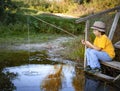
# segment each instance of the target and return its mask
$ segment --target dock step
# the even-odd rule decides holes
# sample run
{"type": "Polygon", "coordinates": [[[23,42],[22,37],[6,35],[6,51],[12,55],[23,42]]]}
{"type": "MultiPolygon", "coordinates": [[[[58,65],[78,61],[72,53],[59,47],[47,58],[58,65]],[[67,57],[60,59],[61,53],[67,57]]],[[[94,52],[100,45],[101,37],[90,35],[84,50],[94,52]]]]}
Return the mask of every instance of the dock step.
{"type": "Polygon", "coordinates": [[[102,64],[106,66],[108,66],[112,68],[116,69],[120,71],[120,62],[116,61],[106,62],[101,61],[101,65],[102,64]]]}
{"type": "Polygon", "coordinates": [[[99,73],[101,72],[93,73],[89,72],[85,71],[83,71],[89,75],[96,77],[99,79],[104,80],[102,81],[114,82],[112,81],[116,78],[106,75],[106,74],[99,73]]]}

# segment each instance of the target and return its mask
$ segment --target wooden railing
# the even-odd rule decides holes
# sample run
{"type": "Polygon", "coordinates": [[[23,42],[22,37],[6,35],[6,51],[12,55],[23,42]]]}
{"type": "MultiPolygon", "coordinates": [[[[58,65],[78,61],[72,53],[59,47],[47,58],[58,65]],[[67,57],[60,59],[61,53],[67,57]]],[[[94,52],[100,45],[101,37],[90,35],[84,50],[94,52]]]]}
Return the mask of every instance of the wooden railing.
{"type": "Polygon", "coordinates": [[[110,9],[106,10],[96,14],[92,14],[88,16],[83,18],[80,18],[74,22],[79,23],[83,21],[89,20],[89,19],[97,17],[107,13],[112,12],[117,10],[118,12],[120,10],[120,6],[117,6],[117,7],[110,9]]]}

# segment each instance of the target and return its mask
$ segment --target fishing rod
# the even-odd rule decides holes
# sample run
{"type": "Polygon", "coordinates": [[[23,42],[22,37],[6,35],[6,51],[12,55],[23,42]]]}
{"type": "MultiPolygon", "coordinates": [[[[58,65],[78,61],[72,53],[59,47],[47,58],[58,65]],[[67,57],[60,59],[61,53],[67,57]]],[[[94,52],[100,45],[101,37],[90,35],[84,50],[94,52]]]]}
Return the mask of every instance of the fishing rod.
{"type": "Polygon", "coordinates": [[[71,36],[76,38],[77,36],[61,28],[54,25],[43,20],[39,18],[32,15],[29,15],[36,19],[43,22],[44,23],[51,26],[64,32],[70,35],[71,35],[71,36]]]}

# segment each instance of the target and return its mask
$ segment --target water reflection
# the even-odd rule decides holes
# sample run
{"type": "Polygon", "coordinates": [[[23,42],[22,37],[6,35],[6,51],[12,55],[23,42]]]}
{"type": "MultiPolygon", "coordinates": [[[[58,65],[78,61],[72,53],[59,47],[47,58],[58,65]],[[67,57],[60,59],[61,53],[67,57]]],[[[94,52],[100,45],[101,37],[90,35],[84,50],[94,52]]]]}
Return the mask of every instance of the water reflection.
{"type": "MultiPolygon", "coordinates": [[[[9,81],[14,84],[15,87],[16,85],[16,90],[14,91],[120,91],[120,89],[118,89],[115,87],[110,86],[102,82],[95,79],[92,79],[88,76],[84,76],[84,72],[78,68],[73,65],[67,65],[60,64],[54,65],[36,64],[30,64],[29,66],[27,65],[18,66],[14,67],[9,67],[4,70],[4,72],[7,71],[15,73],[17,73],[17,79],[13,79],[9,81]],[[25,72],[29,72],[27,71],[33,72],[37,72],[37,74],[35,73],[35,75],[26,75],[25,72]]],[[[5,91],[4,89],[3,91],[5,91]]]]}
{"type": "Polygon", "coordinates": [[[85,86],[84,91],[120,91],[120,89],[116,87],[108,85],[107,83],[99,81],[99,80],[92,78],[91,78],[87,76],[86,75],[85,82],[85,86]]]}
{"type": "Polygon", "coordinates": [[[62,66],[61,64],[59,68],[56,64],[54,67],[55,71],[56,69],[55,73],[51,74],[48,75],[43,81],[41,85],[41,89],[45,91],[59,91],[62,87],[62,79],[64,75],[62,73],[63,64],[62,66]],[[54,86],[54,87],[53,88],[53,86],[54,86]]]}
{"type": "Polygon", "coordinates": [[[75,68],[75,76],[73,78],[72,84],[74,88],[74,91],[83,91],[84,88],[84,84],[85,80],[84,81],[85,78],[83,70],[82,70],[78,68],[77,67],[76,65],[75,68]]]}
{"type": "Polygon", "coordinates": [[[85,83],[85,87],[84,91],[98,91],[98,89],[100,82],[98,80],[94,80],[89,78],[86,78],[85,83]]]}
{"type": "Polygon", "coordinates": [[[41,64],[43,65],[32,64],[32,65],[30,64],[29,66],[27,65],[18,66],[14,67],[10,67],[6,68],[7,71],[16,73],[18,74],[17,79],[12,80],[12,83],[16,86],[16,90],[14,91],[74,91],[74,87],[72,85],[72,79],[75,75],[75,73],[74,66],[68,65],[47,65],[41,64]],[[27,75],[23,72],[26,72],[30,70],[32,72],[36,72],[39,74],[37,75],[27,75]]]}

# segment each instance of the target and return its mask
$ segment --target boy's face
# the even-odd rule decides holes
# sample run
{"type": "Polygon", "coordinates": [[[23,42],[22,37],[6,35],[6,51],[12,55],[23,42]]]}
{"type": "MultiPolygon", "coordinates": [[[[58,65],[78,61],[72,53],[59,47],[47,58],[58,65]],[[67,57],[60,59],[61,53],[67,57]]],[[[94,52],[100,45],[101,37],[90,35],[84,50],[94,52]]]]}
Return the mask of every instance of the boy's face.
{"type": "Polygon", "coordinates": [[[95,35],[96,36],[100,36],[101,34],[102,33],[97,30],[95,29],[94,28],[93,32],[95,35]]]}

